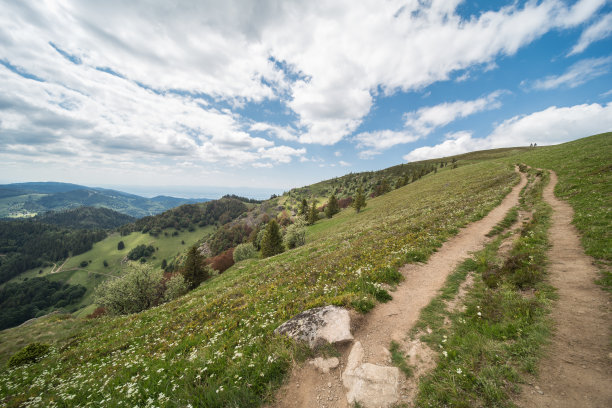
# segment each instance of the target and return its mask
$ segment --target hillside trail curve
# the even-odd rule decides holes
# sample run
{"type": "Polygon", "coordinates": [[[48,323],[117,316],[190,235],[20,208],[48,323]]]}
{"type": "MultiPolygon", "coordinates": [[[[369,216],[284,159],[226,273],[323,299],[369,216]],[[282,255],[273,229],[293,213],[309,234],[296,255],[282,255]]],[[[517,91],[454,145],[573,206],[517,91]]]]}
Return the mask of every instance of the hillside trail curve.
{"type": "MultiPolygon", "coordinates": [[[[458,264],[472,253],[483,248],[488,241],[485,235],[499,222],[503,219],[508,210],[518,204],[520,190],[527,184],[527,177],[515,169],[520,174],[521,180],[502,201],[500,205],[491,210],[488,215],[460,230],[458,234],[444,243],[429,259],[426,264],[406,264],[400,270],[405,279],[392,294],[393,300],[378,305],[366,315],[355,320],[353,330],[354,342],[359,341],[363,347],[363,362],[383,366],[391,366],[389,348],[391,341],[396,341],[403,349],[407,347],[407,336],[419,317],[421,309],[428,305],[445,283],[447,276],[454,271],[458,264]]],[[[291,407],[310,408],[348,408],[349,405],[342,379],[352,344],[340,348],[340,366],[327,373],[322,373],[310,364],[304,364],[294,367],[287,383],[283,385],[276,395],[276,401],[267,406],[271,408],[291,407]]],[[[416,389],[415,381],[407,379],[401,375],[399,387],[399,403],[406,403],[410,404],[416,389]]],[[[366,401],[362,401],[364,407],[370,406],[366,401]]]]}
{"type": "Polygon", "coordinates": [[[550,282],[558,291],[559,298],[552,312],[555,328],[555,333],[540,364],[539,375],[534,384],[524,386],[522,394],[516,404],[523,408],[542,407],[585,407],[612,407],[612,355],[609,344],[610,338],[610,324],[612,320],[612,309],[609,296],[594,282],[598,277],[598,271],[591,258],[583,252],[578,232],[572,223],[574,211],[570,205],[554,196],[554,188],[557,182],[557,175],[551,171],[551,179],[543,194],[545,200],[553,209],[549,238],[552,245],[548,252],[549,266],[548,270],[550,282]]]}

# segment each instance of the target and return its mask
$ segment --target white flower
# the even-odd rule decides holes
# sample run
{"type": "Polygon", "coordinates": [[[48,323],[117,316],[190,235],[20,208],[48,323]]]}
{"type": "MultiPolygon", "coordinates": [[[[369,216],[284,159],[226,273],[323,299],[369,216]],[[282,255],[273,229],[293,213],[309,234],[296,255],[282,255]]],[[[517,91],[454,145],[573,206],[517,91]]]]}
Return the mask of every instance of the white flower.
{"type": "Polygon", "coordinates": [[[456,372],[458,373],[456,374],[462,374],[462,369],[461,368],[457,368],[456,372]]]}
{"type": "Polygon", "coordinates": [[[442,354],[445,356],[443,357],[448,357],[448,355],[447,351],[443,351],[442,354]]]}

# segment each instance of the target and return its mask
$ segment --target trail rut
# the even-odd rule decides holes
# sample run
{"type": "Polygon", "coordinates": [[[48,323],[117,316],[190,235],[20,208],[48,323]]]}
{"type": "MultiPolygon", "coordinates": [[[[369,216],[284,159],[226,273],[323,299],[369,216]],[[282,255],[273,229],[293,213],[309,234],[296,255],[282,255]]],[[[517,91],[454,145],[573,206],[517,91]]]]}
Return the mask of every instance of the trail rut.
{"type": "MultiPolygon", "coordinates": [[[[392,339],[406,347],[406,337],[418,318],[421,309],[429,303],[443,285],[448,275],[455,269],[458,264],[472,252],[482,249],[487,241],[486,235],[496,224],[502,220],[508,210],[518,203],[519,192],[526,184],[526,178],[521,172],[521,180],[503,200],[501,204],[492,210],[486,217],[463,228],[456,236],[445,242],[439,250],[431,256],[427,264],[408,264],[400,269],[405,279],[392,294],[394,299],[387,303],[377,305],[370,313],[357,321],[354,333],[355,341],[360,341],[364,349],[364,362],[382,365],[390,365],[390,354],[388,348],[392,339]]],[[[311,364],[304,364],[293,369],[289,381],[277,392],[277,400],[269,407],[300,407],[311,408],[328,407],[349,407],[341,377],[345,369],[350,345],[341,350],[340,366],[326,374],[320,373],[311,364]]],[[[403,379],[400,385],[400,402],[409,403],[414,394],[415,382],[403,379]]]]}
{"type": "Polygon", "coordinates": [[[612,356],[609,347],[612,314],[609,296],[594,283],[599,274],[590,257],[586,256],[580,244],[578,232],[572,224],[573,210],[569,204],[556,198],[553,193],[557,180],[556,174],[551,171],[551,181],[544,191],[544,198],[553,209],[552,222],[549,235],[552,246],[548,253],[550,282],[558,290],[559,298],[552,313],[556,328],[556,332],[540,366],[540,374],[535,384],[523,387],[523,393],[517,404],[524,408],[539,407],[612,407],[612,356]]]}

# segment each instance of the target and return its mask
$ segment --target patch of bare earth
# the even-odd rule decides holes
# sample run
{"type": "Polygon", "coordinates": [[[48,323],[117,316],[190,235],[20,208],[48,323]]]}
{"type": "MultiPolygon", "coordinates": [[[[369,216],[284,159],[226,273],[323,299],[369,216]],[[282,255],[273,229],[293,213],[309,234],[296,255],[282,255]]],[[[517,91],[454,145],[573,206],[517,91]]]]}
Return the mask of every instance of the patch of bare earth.
{"type": "Polygon", "coordinates": [[[612,407],[612,355],[609,348],[610,332],[610,324],[612,317],[609,295],[594,283],[599,274],[591,258],[585,255],[580,243],[578,232],[572,224],[573,210],[567,203],[556,198],[553,193],[557,180],[557,175],[551,172],[551,181],[544,191],[544,198],[553,208],[552,223],[549,233],[552,246],[548,254],[550,263],[549,270],[551,284],[558,289],[559,298],[552,313],[556,328],[551,344],[547,349],[547,356],[541,361],[539,378],[532,384],[523,387],[523,393],[517,404],[522,407],[612,407]]]}
{"type": "MultiPolygon", "coordinates": [[[[456,236],[444,243],[438,251],[432,255],[426,264],[408,264],[400,269],[405,279],[393,294],[393,301],[378,305],[358,322],[353,332],[355,343],[359,342],[363,348],[362,363],[384,367],[392,366],[388,349],[392,340],[396,341],[409,356],[409,364],[414,366],[415,376],[408,380],[402,373],[397,386],[398,402],[410,404],[417,385],[415,378],[435,366],[435,361],[425,345],[408,339],[408,333],[416,322],[422,308],[428,305],[442,287],[448,275],[471,253],[482,249],[486,241],[485,235],[503,218],[508,210],[518,203],[519,192],[527,182],[526,177],[521,173],[521,181],[502,202],[485,217],[461,230],[456,236]]],[[[275,402],[269,407],[303,407],[307,408],[322,407],[349,407],[346,394],[348,390],[343,386],[342,375],[346,368],[348,356],[352,348],[352,343],[341,348],[340,365],[328,373],[322,373],[311,364],[304,364],[294,367],[288,381],[277,393],[275,402]]],[[[359,401],[363,407],[375,406],[365,398],[359,401]]]]}

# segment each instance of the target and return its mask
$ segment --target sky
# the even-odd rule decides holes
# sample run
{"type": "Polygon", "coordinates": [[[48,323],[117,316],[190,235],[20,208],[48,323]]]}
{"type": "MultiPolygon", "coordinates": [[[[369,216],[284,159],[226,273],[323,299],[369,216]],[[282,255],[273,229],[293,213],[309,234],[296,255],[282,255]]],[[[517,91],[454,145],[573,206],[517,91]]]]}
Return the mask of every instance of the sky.
{"type": "Polygon", "coordinates": [[[56,181],[106,187],[128,187],[150,192],[189,191],[195,197],[205,186],[238,191],[243,187],[279,192],[348,173],[381,169],[401,163],[500,147],[556,144],[612,130],[612,2],[604,0],[544,1],[450,0],[220,1],[0,0],[0,182],[56,181]]]}

